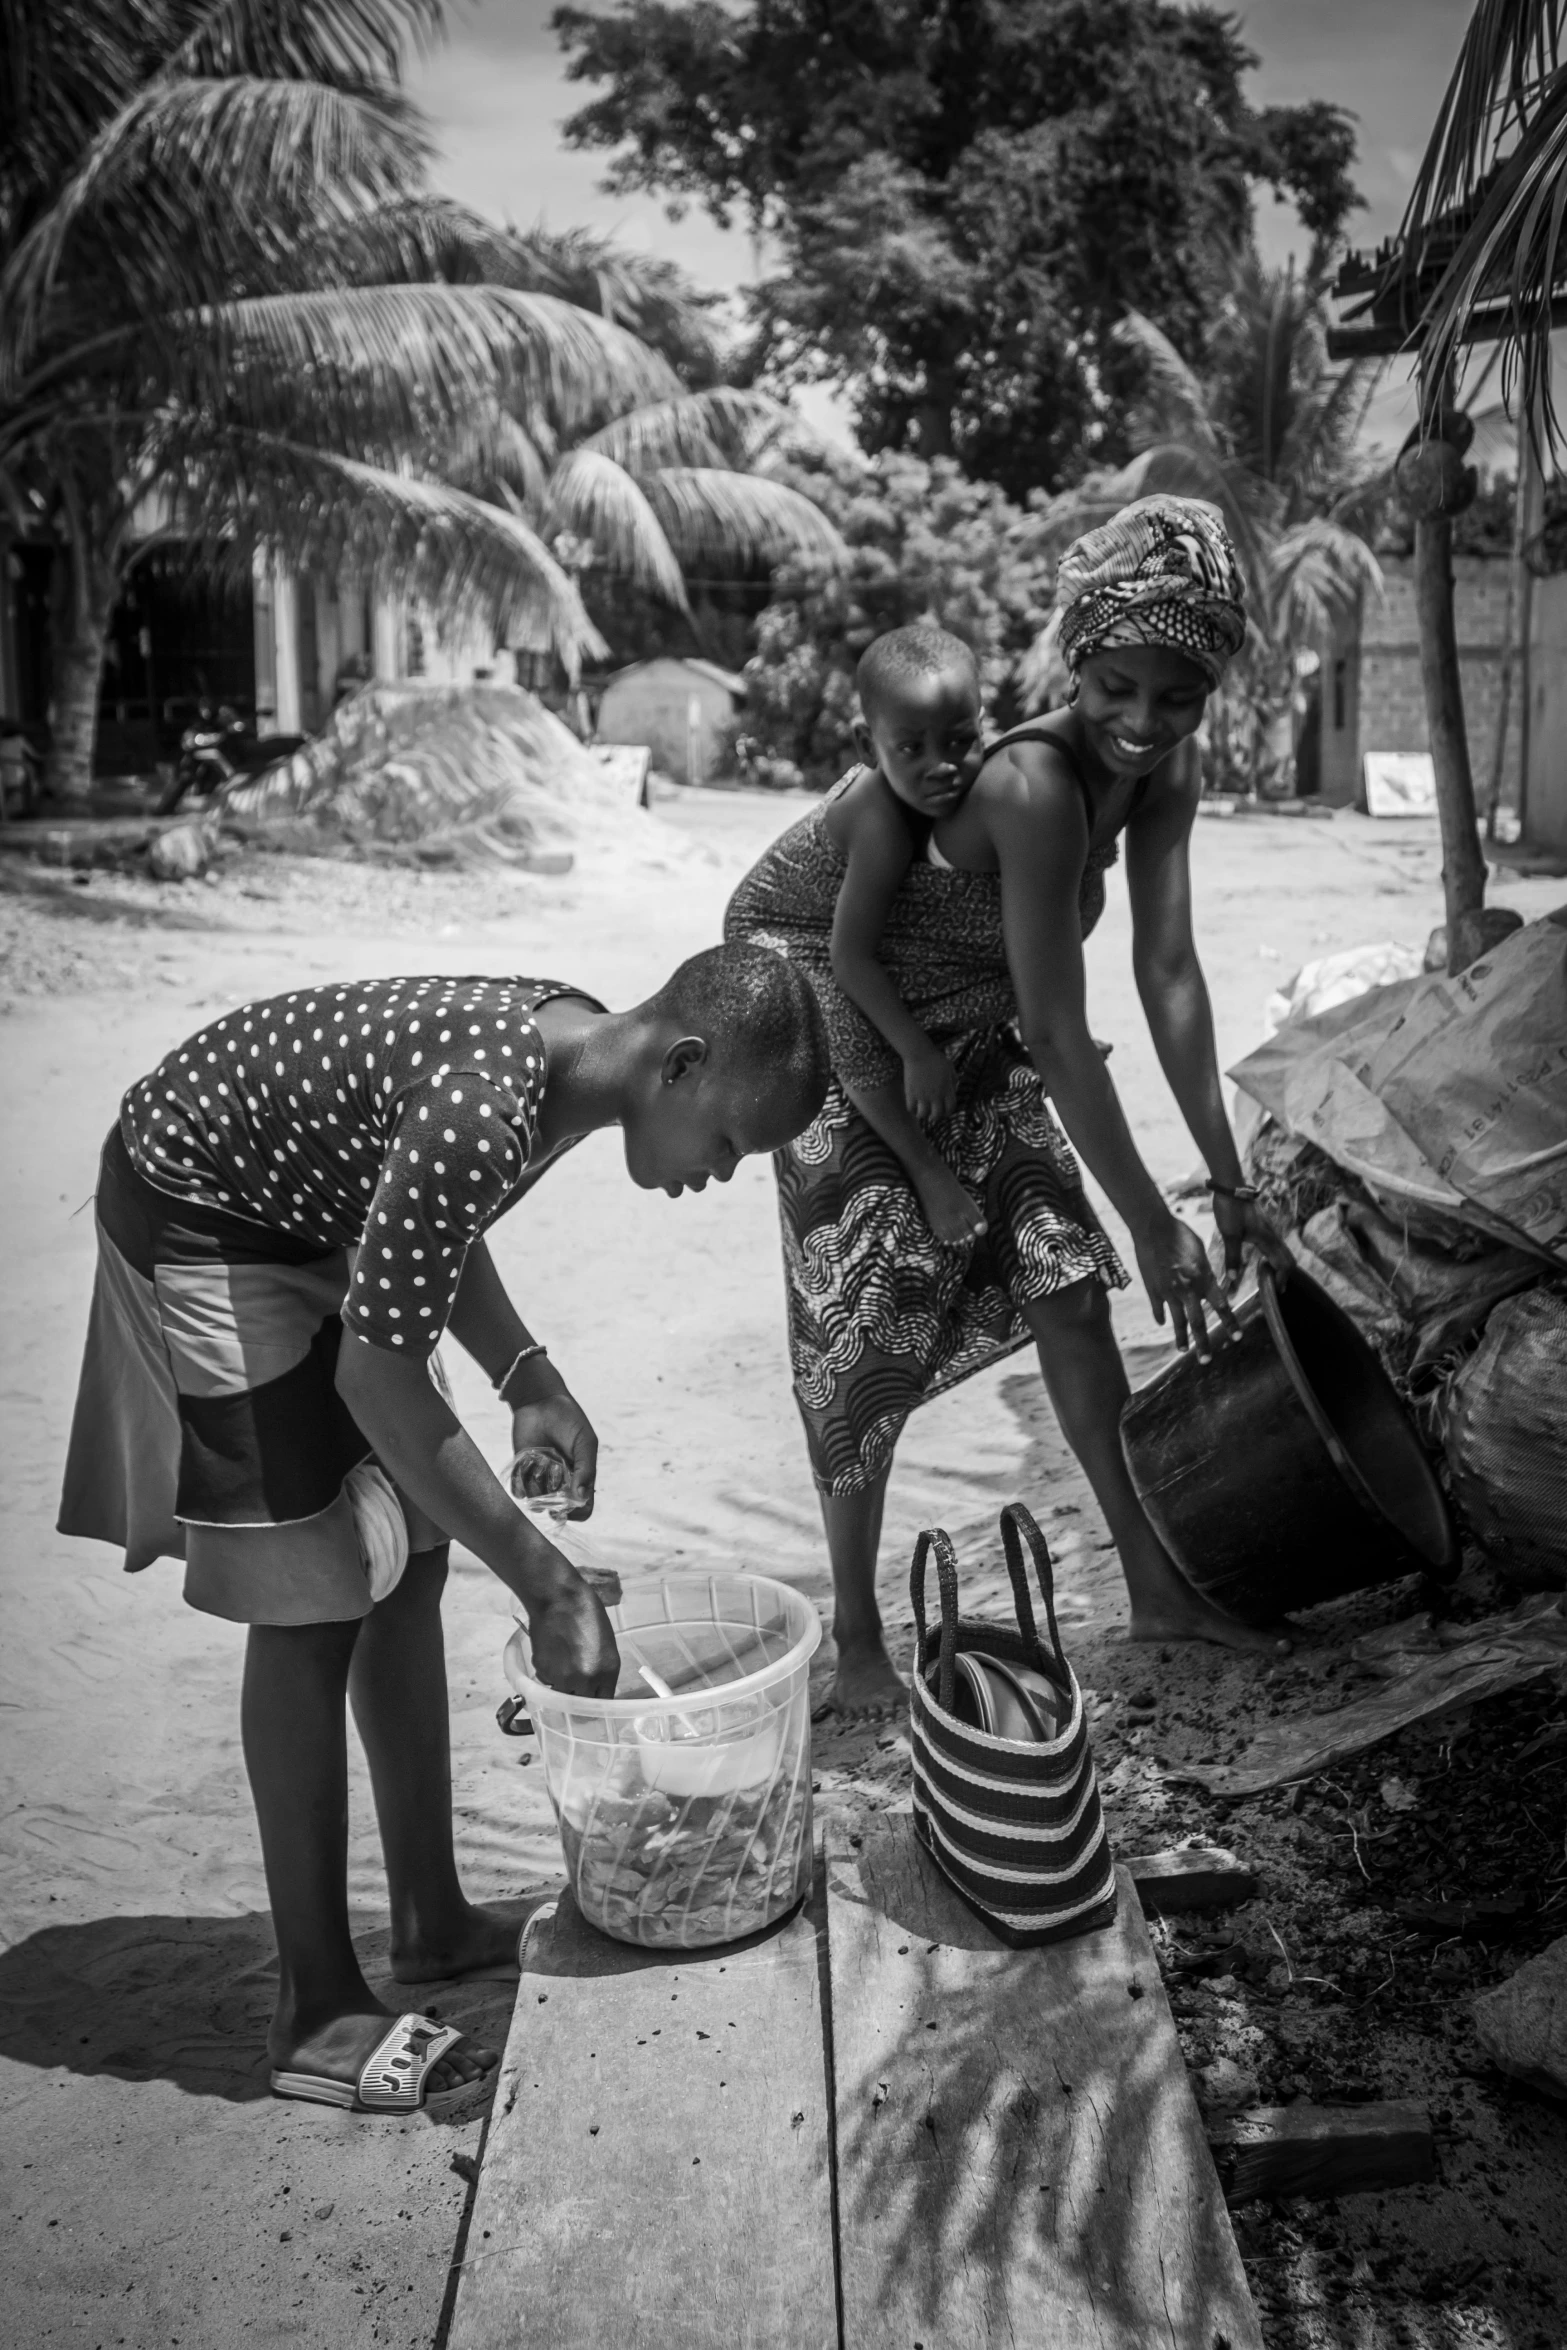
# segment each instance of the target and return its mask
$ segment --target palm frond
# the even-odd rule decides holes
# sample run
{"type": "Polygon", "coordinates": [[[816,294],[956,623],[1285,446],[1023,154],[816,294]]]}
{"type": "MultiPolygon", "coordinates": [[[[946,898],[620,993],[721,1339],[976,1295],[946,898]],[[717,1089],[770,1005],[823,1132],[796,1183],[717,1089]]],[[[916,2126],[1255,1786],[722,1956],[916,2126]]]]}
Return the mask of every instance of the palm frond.
{"type": "Polygon", "coordinates": [[[642,486],[683,570],[713,561],[745,568],[775,563],[791,555],[813,555],[835,564],[847,557],[845,543],[828,517],[803,494],[772,478],[707,467],[671,467],[649,475],[642,486]]]}
{"type": "Polygon", "coordinates": [[[493,627],[497,642],[515,636],[552,645],[569,665],[607,652],[572,583],[534,530],[517,514],[440,483],[372,466],[338,452],[305,447],[282,435],[230,434],[205,454],[192,450],[182,470],[181,518],[194,536],[273,548],[298,567],[332,574],[340,569],[438,610],[460,626],[479,623],[493,627]]]}
{"type": "Polygon", "coordinates": [[[1185,361],[1162,329],[1140,312],[1130,310],[1114,329],[1113,339],[1142,358],[1150,382],[1145,402],[1151,412],[1146,438],[1170,441],[1178,435],[1218,454],[1218,440],[1212,423],[1207,394],[1195,370],[1185,361]]]}
{"type": "Polygon", "coordinates": [[[619,323],[662,352],[686,377],[699,379],[716,371],[717,349],[710,317],[711,297],[701,295],[677,265],[662,257],[632,251],[592,230],[580,228],[556,231],[540,223],[530,229],[510,232],[537,276],[528,281],[619,323]]]}
{"type": "Polygon", "coordinates": [[[1270,551],[1268,587],[1270,631],[1278,642],[1296,642],[1323,637],[1368,594],[1381,598],[1385,588],[1380,567],[1365,539],[1331,519],[1315,518],[1284,533],[1270,551]]]}
{"type": "Polygon", "coordinates": [[[621,465],[589,444],[568,453],[550,477],[543,510],[547,524],[591,541],[609,568],[681,609],[687,608],[685,585],[673,549],[643,489],[621,465]]]}
{"type": "Polygon", "coordinates": [[[469,414],[445,439],[431,445],[419,469],[481,497],[496,491],[515,494],[523,511],[540,511],[547,493],[549,468],[534,436],[495,399],[469,414]]]}
{"type": "Polygon", "coordinates": [[[418,450],[434,437],[460,429],[479,407],[496,399],[525,414],[537,409],[561,431],[591,426],[609,407],[666,395],[673,379],[664,361],[623,330],[555,298],[498,288],[423,284],[332,289],[253,298],[172,320],[167,380],[188,404],[267,430],[293,419],[292,437],[376,450],[418,450]]]}
{"type": "Polygon", "coordinates": [[[1347,452],[1355,448],[1382,376],[1381,362],[1358,361],[1338,368],[1329,378],[1309,417],[1309,436],[1302,434],[1298,460],[1317,472],[1341,465],[1347,452]]]}
{"type": "Polygon", "coordinates": [[[71,4],[39,5],[36,0],[4,0],[0,8],[0,254],[7,253],[49,200],[101,124],[134,86],[145,45],[153,29],[158,0],[71,0],[71,4]]]}
{"type": "Polygon", "coordinates": [[[722,386],[631,409],[590,436],[582,445],[609,458],[638,478],[666,466],[729,467],[749,462],[769,437],[793,421],[782,403],[763,393],[722,386]]]}
{"type": "Polygon", "coordinates": [[[1523,412],[1541,419],[1553,447],[1560,437],[1552,390],[1552,304],[1567,266],[1562,230],[1567,213],[1567,69],[1557,70],[1517,143],[1495,175],[1426,308],[1421,367],[1428,383],[1443,383],[1477,310],[1498,307],[1505,313],[1503,384],[1509,393],[1520,378],[1523,412]]]}
{"type": "Polygon", "coordinates": [[[74,245],[96,239],[101,273],[120,279],[132,310],[160,301],[190,304],[227,292],[241,279],[269,225],[290,221],[324,201],[338,217],[399,195],[423,164],[423,140],[405,102],[392,91],[345,94],[317,84],[241,79],[153,84],[137,92],[94,137],[79,167],[12,257],[0,282],[0,312],[10,321],[6,340],[19,358],[36,344],[51,294],[74,245]]]}
{"type": "Polygon", "coordinates": [[[1567,0],[1477,0],[1415,181],[1398,241],[1413,251],[1438,215],[1470,201],[1514,133],[1523,133],[1537,114],[1544,90],[1558,66],[1567,0]]]}
{"type": "Polygon", "coordinates": [[[160,12],[173,20],[174,41],[160,59],[165,76],[224,76],[243,74],[353,86],[377,79],[395,82],[408,44],[428,44],[443,30],[444,0],[185,0],[183,5],[160,12]]]}
{"type": "Polygon", "coordinates": [[[303,283],[443,282],[454,284],[489,284],[566,296],[534,266],[524,243],[512,230],[498,226],[450,197],[419,190],[346,222],[331,222],[303,235],[293,257],[303,283]]]}

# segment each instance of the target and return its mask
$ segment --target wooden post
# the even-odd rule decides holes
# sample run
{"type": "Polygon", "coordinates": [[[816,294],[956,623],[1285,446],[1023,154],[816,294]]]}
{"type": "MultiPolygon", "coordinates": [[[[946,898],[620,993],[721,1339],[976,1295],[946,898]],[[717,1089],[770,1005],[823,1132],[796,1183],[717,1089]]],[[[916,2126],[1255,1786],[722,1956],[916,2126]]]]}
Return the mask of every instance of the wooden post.
{"type": "Polygon", "coordinates": [[[1415,590],[1422,675],[1443,850],[1443,878],[1450,973],[1463,970],[1480,949],[1486,874],[1478,836],[1471,766],[1464,717],[1453,599],[1450,518],[1439,514],[1418,518],[1415,530],[1415,590]]]}
{"type": "Polygon", "coordinates": [[[1517,627],[1520,728],[1518,814],[1520,839],[1526,837],[1532,741],[1534,660],[1533,649],[1533,577],[1524,552],[1544,524],[1544,482],[1541,453],[1546,445],[1547,427],[1542,401],[1532,412],[1526,408],[1520,418],[1518,442],[1517,627]]]}

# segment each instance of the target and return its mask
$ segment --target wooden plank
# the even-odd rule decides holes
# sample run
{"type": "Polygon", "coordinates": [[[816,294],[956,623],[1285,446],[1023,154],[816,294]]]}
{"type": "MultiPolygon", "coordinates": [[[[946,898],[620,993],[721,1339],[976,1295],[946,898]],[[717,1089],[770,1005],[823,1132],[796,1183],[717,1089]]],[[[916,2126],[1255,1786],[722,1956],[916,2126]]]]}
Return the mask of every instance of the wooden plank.
{"type": "Polygon", "coordinates": [[[679,2350],[837,2350],[825,2057],[820,1995],[822,1902],[747,1942],[711,1951],[655,1953],[612,1942],[586,1925],[568,1893],[531,1927],[456,2298],[449,2350],[604,2350],[604,2345],[679,2344],[679,2350]]]}
{"type": "Polygon", "coordinates": [[[857,1847],[838,1829],[828,1851],[828,1907],[844,2350],[988,2350],[1014,2344],[1048,2350],[1261,2350],[1262,2338],[1139,1905],[1123,1870],[1116,1922],[1099,1932],[1038,1950],[1008,1950],[965,1907],[922,1851],[906,1811],[867,1826],[857,1847]]]}
{"type": "Polygon", "coordinates": [[[1181,1848],[1128,1858],[1123,1864],[1134,1884],[1146,1916],[1215,1911],[1238,1906],[1256,1897],[1259,1882],[1254,1872],[1244,1866],[1233,1852],[1220,1848],[1181,1848]]]}
{"type": "Polygon", "coordinates": [[[1436,2177],[1432,2127],[1428,2107],[1412,2099],[1352,2106],[1318,2107],[1301,2102],[1285,2107],[1251,2109],[1215,2126],[1209,2135],[1233,2204],[1254,2199],[1322,2198],[1426,2182],[1436,2177]]]}

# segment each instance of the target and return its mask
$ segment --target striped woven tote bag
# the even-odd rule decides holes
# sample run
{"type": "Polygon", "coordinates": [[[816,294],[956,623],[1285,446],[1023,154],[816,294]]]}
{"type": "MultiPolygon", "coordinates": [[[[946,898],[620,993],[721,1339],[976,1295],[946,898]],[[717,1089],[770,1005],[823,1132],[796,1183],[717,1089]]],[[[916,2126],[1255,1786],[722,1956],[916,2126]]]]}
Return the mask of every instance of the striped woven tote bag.
{"type": "Polygon", "coordinates": [[[1113,1858],[1106,1834],[1081,1693],[1061,1645],[1054,1609],[1051,1561],[1043,1536],[1028,1511],[1015,1503],[1001,1513],[1001,1533],[1017,1618],[1016,1630],[959,1615],[956,1563],[950,1540],[940,1529],[919,1535],[910,1584],[918,1640],[911,1694],[915,1828],[927,1850],[965,1902],[1008,1944],[1028,1947],[1078,1935],[1110,1922],[1117,1906],[1113,1858]],[[1043,1738],[1018,1739],[987,1734],[959,1711],[960,1656],[973,1660],[963,1679],[973,1681],[987,1658],[1006,1669],[1009,1681],[1037,1694],[1043,1738]],[[1026,1542],[1043,1597],[1050,1638],[1048,1647],[1038,1638],[1023,1551],[1026,1542]],[[934,1553],[940,1602],[939,1630],[928,1628],[925,1608],[927,1559],[934,1553]]]}

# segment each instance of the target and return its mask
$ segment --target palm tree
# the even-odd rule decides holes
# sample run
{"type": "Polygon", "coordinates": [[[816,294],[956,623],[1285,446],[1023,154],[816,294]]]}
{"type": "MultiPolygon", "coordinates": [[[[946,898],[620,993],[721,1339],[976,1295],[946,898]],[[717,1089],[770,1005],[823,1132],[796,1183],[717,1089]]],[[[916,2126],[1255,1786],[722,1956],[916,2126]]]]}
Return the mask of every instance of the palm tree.
{"type": "MultiPolygon", "coordinates": [[[[801,553],[842,560],[841,536],[813,500],[766,470],[809,437],[783,402],[720,382],[722,358],[710,321],[711,302],[668,260],[624,250],[593,231],[499,228],[450,200],[426,197],[356,225],[351,241],[337,241],[336,264],[346,281],[374,286],[402,276],[497,287],[564,300],[634,334],[669,363],[670,395],[616,410],[590,431],[497,389],[420,453],[420,469],[523,518],[544,539],[574,583],[596,568],[619,576],[689,613],[684,573],[717,563],[743,571],[801,553]]],[[[543,651],[552,641],[547,629],[523,616],[513,641],[543,651]]]]}
{"type": "MultiPolygon", "coordinates": [[[[1355,443],[1373,387],[1374,370],[1364,365],[1334,368],[1326,358],[1326,286],[1320,274],[1268,269],[1252,254],[1236,257],[1199,366],[1190,364],[1151,320],[1134,312],[1121,323],[1116,337],[1143,361],[1145,387],[1130,428],[1138,452],[1126,466],[1091,475],[1046,508],[1052,536],[1061,541],[1107,518],[1132,499],[1160,493],[1204,498],[1222,508],[1247,581],[1250,630],[1247,653],[1225,690],[1232,717],[1243,708],[1241,765],[1255,775],[1272,720],[1286,704],[1295,652],[1316,646],[1337,618],[1367,593],[1380,593],[1382,576],[1368,543],[1348,522],[1366,485],[1355,443]]],[[[1037,652],[1024,679],[1042,670],[1037,652]]]]}
{"type": "Polygon", "coordinates": [[[766,469],[800,443],[800,426],[783,404],[763,393],[719,384],[630,408],[584,436],[527,430],[505,409],[493,409],[475,425],[462,448],[447,453],[446,474],[483,497],[500,499],[537,528],[575,580],[596,569],[619,576],[690,615],[685,574],[721,566],[741,573],[797,555],[818,556],[835,565],[847,552],[838,530],[810,497],[766,469]]]}
{"type": "Polygon", "coordinates": [[[656,568],[663,593],[685,600],[677,563],[725,518],[760,544],[814,529],[776,485],[705,481],[724,414],[719,393],[690,394],[671,360],[622,321],[652,326],[663,344],[690,345],[697,312],[666,267],[636,268],[587,240],[517,238],[426,192],[424,131],[395,81],[404,41],[438,29],[441,0],[52,0],[47,10],[10,2],[0,19],[0,495],[18,529],[51,532],[69,553],[70,611],[56,638],[51,789],[61,798],[86,795],[107,624],[153,495],[211,564],[248,570],[253,548],[266,545],[296,564],[387,582],[459,623],[482,617],[501,634],[554,647],[568,667],[603,646],[550,539],[585,519],[585,474],[596,475],[599,529],[615,557],[656,568]],[[521,483],[497,500],[464,483],[479,442],[521,483]],[[615,444],[592,444],[637,415],[648,421],[615,444]],[[684,402],[718,403],[705,435],[684,402]]]}

